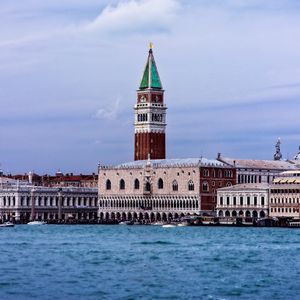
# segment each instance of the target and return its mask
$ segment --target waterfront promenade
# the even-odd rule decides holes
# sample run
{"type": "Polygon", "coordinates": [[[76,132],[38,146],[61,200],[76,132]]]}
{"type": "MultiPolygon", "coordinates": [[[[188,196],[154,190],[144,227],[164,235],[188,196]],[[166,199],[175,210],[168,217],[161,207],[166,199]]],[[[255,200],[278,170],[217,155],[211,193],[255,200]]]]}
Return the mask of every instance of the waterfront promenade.
{"type": "Polygon", "coordinates": [[[164,228],[157,226],[74,226],[56,225],[36,226],[18,225],[13,228],[1,229],[0,239],[6,243],[0,243],[1,256],[0,299],[139,299],[296,299],[300,292],[299,284],[300,270],[299,250],[300,244],[300,230],[281,228],[188,227],[164,228]]]}

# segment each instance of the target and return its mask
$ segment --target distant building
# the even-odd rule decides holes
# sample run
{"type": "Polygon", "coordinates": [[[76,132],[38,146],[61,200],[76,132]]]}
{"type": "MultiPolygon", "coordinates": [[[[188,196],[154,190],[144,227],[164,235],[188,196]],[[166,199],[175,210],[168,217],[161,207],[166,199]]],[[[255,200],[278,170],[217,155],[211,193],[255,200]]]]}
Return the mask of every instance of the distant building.
{"type": "Polygon", "coordinates": [[[23,223],[33,220],[64,221],[71,220],[88,220],[97,219],[97,213],[98,209],[97,200],[97,188],[71,187],[48,187],[31,185],[27,182],[0,177],[0,221],[12,220],[23,223]]]}
{"type": "Polygon", "coordinates": [[[280,160],[262,160],[244,159],[223,157],[219,152],[217,160],[232,167],[236,168],[237,180],[237,184],[246,183],[272,183],[273,179],[277,176],[283,171],[294,170],[298,169],[297,165],[293,164],[292,162],[280,160]]]}
{"type": "Polygon", "coordinates": [[[217,212],[217,216],[221,217],[244,218],[255,218],[253,219],[262,218],[268,216],[269,185],[260,183],[261,184],[239,184],[229,187],[225,187],[217,190],[217,204],[216,208],[217,212]]]}
{"type": "Polygon", "coordinates": [[[54,175],[39,175],[30,171],[28,174],[7,175],[3,175],[4,177],[27,182],[31,184],[36,186],[53,187],[92,187],[96,188],[98,184],[98,175],[93,173],[94,174],[78,174],[68,173],[64,174],[59,171],[54,175]]]}
{"type": "Polygon", "coordinates": [[[250,184],[238,184],[234,186],[218,189],[217,196],[217,215],[220,217],[250,217],[255,219],[258,218],[268,217],[279,218],[291,218],[300,219],[300,170],[295,170],[293,171],[287,171],[283,172],[276,177],[271,184],[262,183],[250,184]]]}
{"type": "Polygon", "coordinates": [[[296,171],[288,171],[284,172],[278,177],[274,179],[273,183],[270,188],[270,202],[269,200],[270,208],[270,217],[290,217],[300,219],[300,170],[296,171]]]}
{"type": "Polygon", "coordinates": [[[97,188],[98,182],[98,175],[94,174],[78,174],[68,173],[66,174],[58,173],[54,176],[41,176],[42,185],[44,186],[53,187],[82,187],[93,188],[97,188]]]}

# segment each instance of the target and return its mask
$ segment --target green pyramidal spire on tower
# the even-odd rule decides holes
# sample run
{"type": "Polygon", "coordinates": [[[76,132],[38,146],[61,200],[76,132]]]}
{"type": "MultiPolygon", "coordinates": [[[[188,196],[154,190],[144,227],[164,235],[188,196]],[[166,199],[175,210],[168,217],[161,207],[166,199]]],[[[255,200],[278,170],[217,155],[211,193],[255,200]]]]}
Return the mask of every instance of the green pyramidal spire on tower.
{"type": "Polygon", "coordinates": [[[150,48],[148,57],[144,71],[142,79],[140,84],[139,89],[144,90],[142,89],[147,89],[151,88],[156,89],[162,89],[162,85],[159,76],[158,72],[154,58],[152,48],[152,43],[150,43],[150,48]]]}

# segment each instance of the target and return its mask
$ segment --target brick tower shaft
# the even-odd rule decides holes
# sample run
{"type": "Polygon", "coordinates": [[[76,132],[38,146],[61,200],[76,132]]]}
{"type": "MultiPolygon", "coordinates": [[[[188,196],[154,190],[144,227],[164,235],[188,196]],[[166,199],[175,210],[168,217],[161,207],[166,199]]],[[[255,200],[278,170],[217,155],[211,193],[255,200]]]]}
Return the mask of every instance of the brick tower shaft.
{"type": "Polygon", "coordinates": [[[141,83],[137,92],[137,102],[134,108],[135,112],[135,137],[134,156],[134,160],[157,159],[166,159],[166,112],[167,108],[164,103],[164,93],[155,62],[151,45],[149,52],[141,83]]]}

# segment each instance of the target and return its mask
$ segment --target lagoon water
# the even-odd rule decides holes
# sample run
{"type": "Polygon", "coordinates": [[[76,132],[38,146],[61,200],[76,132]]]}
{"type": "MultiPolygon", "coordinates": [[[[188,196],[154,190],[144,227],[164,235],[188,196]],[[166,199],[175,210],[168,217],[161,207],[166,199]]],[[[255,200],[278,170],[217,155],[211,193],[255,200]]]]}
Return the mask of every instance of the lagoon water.
{"type": "Polygon", "coordinates": [[[72,226],[56,225],[35,226],[19,225],[12,228],[0,228],[0,299],[6,300],[17,299],[169,299],[300,299],[300,229],[202,227],[163,228],[158,226],[140,226],[76,225],[72,226]]]}

